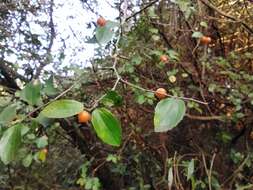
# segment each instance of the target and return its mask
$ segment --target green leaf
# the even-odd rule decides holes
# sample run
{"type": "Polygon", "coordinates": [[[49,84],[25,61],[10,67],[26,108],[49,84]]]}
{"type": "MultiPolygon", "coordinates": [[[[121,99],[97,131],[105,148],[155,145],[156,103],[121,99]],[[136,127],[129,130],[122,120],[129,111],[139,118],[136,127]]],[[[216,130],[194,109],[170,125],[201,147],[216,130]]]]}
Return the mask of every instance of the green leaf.
{"type": "Polygon", "coordinates": [[[91,183],[93,182],[92,179],[93,178],[87,178],[86,181],[85,185],[85,189],[90,189],[88,190],[92,189],[93,184],[91,183]]]}
{"type": "Polygon", "coordinates": [[[155,28],[150,28],[149,31],[150,32],[154,34],[158,34],[159,32],[159,30],[155,28]]]}
{"type": "Polygon", "coordinates": [[[45,127],[50,126],[48,125],[53,124],[53,119],[48,118],[44,116],[44,115],[40,113],[34,120],[40,124],[45,127]]]}
{"type": "Polygon", "coordinates": [[[109,91],[103,98],[101,101],[101,103],[102,103],[106,106],[110,106],[108,107],[114,106],[118,106],[122,105],[123,100],[122,96],[121,96],[115,91],[109,91]]]}
{"type": "Polygon", "coordinates": [[[168,181],[168,186],[171,188],[173,184],[173,169],[171,166],[168,171],[168,175],[167,179],[168,181]]]}
{"type": "Polygon", "coordinates": [[[142,104],[145,103],[146,100],[144,95],[137,95],[136,100],[136,101],[138,104],[142,104]]]}
{"type": "Polygon", "coordinates": [[[155,41],[159,41],[160,40],[160,36],[158,35],[152,35],[152,37],[151,38],[155,41]]]}
{"type": "Polygon", "coordinates": [[[48,137],[44,135],[44,136],[41,137],[36,140],[36,144],[38,148],[43,148],[47,146],[48,144],[48,137]]]}
{"type": "Polygon", "coordinates": [[[180,99],[171,98],[167,98],[165,99],[160,101],[157,105],[155,109],[154,124],[155,128],[155,132],[165,132],[172,129],[177,126],[177,124],[183,119],[186,110],[184,101],[180,99]]]}
{"type": "Polygon", "coordinates": [[[232,136],[229,132],[223,131],[222,131],[218,133],[217,136],[223,143],[230,143],[233,137],[232,136]]]}
{"type": "Polygon", "coordinates": [[[21,131],[21,135],[22,137],[28,133],[30,129],[30,128],[26,126],[22,126],[21,131]]]}
{"type": "Polygon", "coordinates": [[[150,7],[148,10],[148,13],[149,17],[154,18],[158,18],[158,16],[157,15],[154,7],[150,7]]]}
{"type": "Polygon", "coordinates": [[[85,180],[83,178],[79,178],[76,183],[81,186],[84,186],[85,182],[85,180]]]}
{"type": "Polygon", "coordinates": [[[190,1],[180,0],[173,0],[170,2],[176,3],[179,7],[179,9],[183,12],[186,19],[187,20],[189,19],[191,15],[195,10],[193,6],[192,7],[190,1]]]}
{"type": "Polygon", "coordinates": [[[97,42],[97,40],[95,34],[93,37],[89,38],[85,41],[85,43],[92,44],[98,43],[97,42]]]}
{"type": "Polygon", "coordinates": [[[187,172],[187,180],[191,179],[192,175],[193,177],[194,169],[194,159],[190,159],[192,160],[189,162],[188,161],[187,172]]]}
{"type": "Polygon", "coordinates": [[[133,73],[135,69],[133,65],[129,63],[126,63],[124,66],[124,70],[129,73],[133,73]]]}
{"type": "Polygon", "coordinates": [[[164,54],[162,53],[164,52],[156,50],[152,50],[150,53],[150,55],[154,55],[158,57],[159,57],[164,54]]]}
{"type": "Polygon", "coordinates": [[[54,84],[54,77],[52,76],[47,80],[45,82],[45,86],[43,90],[43,92],[45,92],[48,96],[52,96],[57,94],[58,92],[58,91],[54,84]]]}
{"type": "Polygon", "coordinates": [[[200,24],[200,26],[202,26],[206,28],[208,27],[207,23],[203,21],[201,21],[200,24]]]}
{"type": "Polygon", "coordinates": [[[26,138],[27,136],[27,139],[32,140],[34,140],[36,138],[35,134],[31,133],[33,134],[27,134],[26,138]]]}
{"type": "Polygon", "coordinates": [[[173,76],[174,76],[179,72],[178,69],[173,69],[171,70],[166,72],[168,73],[166,73],[168,77],[173,76]]]}
{"type": "Polygon", "coordinates": [[[215,84],[211,84],[213,83],[209,84],[208,89],[209,92],[215,92],[215,90],[217,87],[217,85],[215,84]]]}
{"type": "Polygon", "coordinates": [[[179,61],[179,55],[176,51],[172,50],[168,50],[167,52],[169,56],[169,58],[175,60],[179,61]]]}
{"type": "Polygon", "coordinates": [[[142,61],[142,60],[141,56],[137,55],[136,55],[132,57],[131,62],[133,65],[140,65],[142,61]]]}
{"type": "Polygon", "coordinates": [[[120,146],[121,142],[122,134],[121,126],[119,120],[108,110],[104,108],[96,108],[92,113],[92,121],[91,119],[94,128],[99,138],[104,142],[110,145],[115,146],[120,146]]]}
{"type": "Polygon", "coordinates": [[[185,1],[179,0],[181,1],[176,1],[176,2],[178,5],[181,11],[184,12],[188,10],[190,5],[190,2],[189,1],[185,1]]]}
{"type": "Polygon", "coordinates": [[[17,124],[17,125],[11,127],[6,130],[3,135],[0,141],[0,157],[3,163],[7,165],[8,164],[15,159],[17,152],[21,144],[21,130],[22,126],[21,124],[17,124]]]}
{"type": "Polygon", "coordinates": [[[20,98],[28,103],[28,104],[33,105],[39,105],[41,102],[40,92],[41,88],[41,84],[38,82],[36,81],[32,83],[28,83],[25,87],[20,93],[20,98]]]}
{"type": "Polygon", "coordinates": [[[117,163],[118,159],[117,155],[115,155],[109,154],[106,159],[107,162],[111,162],[110,161],[114,163],[117,163]]]}
{"type": "Polygon", "coordinates": [[[192,38],[200,38],[204,35],[200,32],[195,32],[192,34],[192,38]]]}
{"type": "Polygon", "coordinates": [[[95,33],[97,41],[101,44],[105,44],[109,42],[112,38],[113,36],[113,32],[111,32],[109,28],[105,26],[103,27],[98,27],[96,30],[96,35],[95,33]]]}
{"type": "Polygon", "coordinates": [[[33,155],[32,154],[28,154],[22,161],[23,166],[25,167],[29,167],[31,164],[33,159],[33,155]]]}
{"type": "Polygon", "coordinates": [[[42,110],[41,114],[48,118],[63,118],[70,117],[79,113],[83,110],[83,104],[77,101],[73,100],[70,100],[65,99],[61,100],[57,100],[51,103],[42,110]]]}
{"type": "Polygon", "coordinates": [[[0,114],[0,124],[6,124],[13,120],[16,116],[16,106],[14,105],[10,105],[6,107],[5,107],[1,113],[0,114]]]}
{"type": "Polygon", "coordinates": [[[98,43],[102,44],[106,44],[107,43],[112,39],[114,34],[113,29],[114,28],[118,26],[118,23],[110,21],[107,21],[106,25],[102,27],[97,27],[96,30],[95,35],[98,42],[98,43]]]}
{"type": "Polygon", "coordinates": [[[106,23],[106,26],[109,28],[113,28],[121,26],[120,25],[120,23],[118,22],[116,22],[108,20],[106,23]]]}

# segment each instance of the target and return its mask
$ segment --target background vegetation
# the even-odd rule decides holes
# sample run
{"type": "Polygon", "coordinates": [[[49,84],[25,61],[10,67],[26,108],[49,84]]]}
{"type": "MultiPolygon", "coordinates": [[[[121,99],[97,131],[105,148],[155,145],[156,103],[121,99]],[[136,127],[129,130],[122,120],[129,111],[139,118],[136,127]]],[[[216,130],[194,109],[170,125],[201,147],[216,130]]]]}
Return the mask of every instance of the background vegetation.
{"type": "MultiPolygon", "coordinates": [[[[54,21],[54,11],[56,7],[53,0],[43,1],[1,1],[0,6],[0,103],[0,159],[0,189],[67,189],[144,190],[153,189],[157,190],[178,189],[253,189],[252,167],[253,113],[253,5],[251,0],[231,0],[227,1],[215,0],[161,0],[132,2],[125,0],[110,4],[119,11],[119,17],[102,25],[91,19],[87,26],[95,31],[92,36],[76,36],[80,42],[97,44],[96,52],[88,67],[77,62],[66,65],[62,64],[67,53],[63,37],[61,47],[55,52],[53,47],[56,36],[61,36],[61,31],[57,30],[54,21]],[[91,122],[79,123],[76,115],[83,110],[91,112],[91,122]],[[167,98],[160,100],[154,93],[159,87],[167,90],[167,98]],[[209,37],[211,41],[203,42],[203,37],[209,37]],[[33,28],[38,28],[41,32],[35,34],[33,28]]],[[[82,0],[81,3],[86,9],[100,17],[96,10],[98,1],[88,1],[82,0]]]]}

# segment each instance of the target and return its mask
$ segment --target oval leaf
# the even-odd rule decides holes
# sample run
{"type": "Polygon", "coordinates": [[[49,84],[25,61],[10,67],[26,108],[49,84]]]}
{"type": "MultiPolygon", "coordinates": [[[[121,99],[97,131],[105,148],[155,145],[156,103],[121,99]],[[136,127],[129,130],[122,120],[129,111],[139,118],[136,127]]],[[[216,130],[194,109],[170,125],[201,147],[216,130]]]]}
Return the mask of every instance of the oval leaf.
{"type": "Polygon", "coordinates": [[[32,83],[28,83],[25,87],[20,93],[20,98],[25,101],[30,105],[39,105],[41,102],[41,84],[38,82],[32,82],[34,83],[30,82],[32,83]]]}
{"type": "Polygon", "coordinates": [[[53,124],[54,119],[45,117],[44,115],[40,113],[36,118],[34,118],[35,121],[45,127],[49,126],[49,125],[53,124]]]}
{"type": "Polygon", "coordinates": [[[95,36],[99,44],[105,44],[109,42],[112,38],[114,34],[113,29],[114,28],[118,26],[119,24],[115,22],[109,21],[107,21],[106,25],[102,27],[97,27],[96,29],[95,36]]]}
{"type": "Polygon", "coordinates": [[[35,140],[37,141],[35,141],[38,148],[43,148],[47,146],[48,144],[48,137],[44,135],[45,136],[43,136],[39,138],[35,140]]]}
{"type": "Polygon", "coordinates": [[[111,32],[110,28],[109,28],[105,26],[103,27],[98,27],[96,30],[96,34],[95,34],[97,41],[101,44],[105,44],[109,42],[112,38],[113,36],[113,32],[111,32]]]}
{"type": "Polygon", "coordinates": [[[174,128],[183,118],[185,114],[185,110],[186,110],[184,101],[179,99],[171,98],[166,98],[168,99],[161,100],[157,105],[155,109],[154,124],[155,128],[155,132],[165,132],[174,128]]]}
{"type": "Polygon", "coordinates": [[[200,32],[197,31],[192,34],[192,38],[200,38],[204,35],[200,32]]]}
{"type": "Polygon", "coordinates": [[[3,163],[7,165],[8,164],[13,160],[15,159],[17,152],[21,144],[21,131],[22,125],[18,124],[16,125],[11,127],[6,130],[3,135],[0,142],[0,156],[3,163]]]}
{"type": "Polygon", "coordinates": [[[168,186],[171,188],[173,184],[173,169],[171,166],[168,171],[168,175],[167,179],[168,181],[168,186]]]}
{"type": "Polygon", "coordinates": [[[0,114],[0,124],[6,124],[13,120],[16,116],[16,106],[14,105],[10,105],[5,108],[3,110],[0,114]]]}
{"type": "Polygon", "coordinates": [[[57,100],[51,103],[42,110],[41,114],[48,118],[63,118],[70,117],[79,113],[83,110],[83,104],[77,101],[73,100],[57,100]]]}
{"type": "Polygon", "coordinates": [[[120,146],[121,142],[122,134],[121,126],[119,120],[108,110],[104,108],[96,108],[92,113],[92,121],[91,119],[94,128],[99,138],[104,142],[110,145],[115,146],[120,146]]]}
{"type": "Polygon", "coordinates": [[[22,161],[23,166],[25,167],[29,167],[31,164],[33,160],[33,155],[32,154],[28,154],[22,161]]]}
{"type": "Polygon", "coordinates": [[[190,163],[189,161],[187,165],[188,165],[187,168],[187,180],[191,179],[194,173],[194,159],[191,159],[190,163]]]}
{"type": "Polygon", "coordinates": [[[47,94],[45,95],[52,96],[53,96],[57,94],[58,93],[58,89],[56,87],[54,83],[54,78],[52,74],[49,79],[45,81],[45,86],[44,84],[43,92],[47,94]]]}
{"type": "Polygon", "coordinates": [[[109,107],[114,106],[118,106],[122,105],[123,100],[122,96],[120,96],[116,91],[110,90],[112,91],[108,91],[106,95],[105,95],[101,101],[102,105],[103,103],[104,105],[109,107]]]}

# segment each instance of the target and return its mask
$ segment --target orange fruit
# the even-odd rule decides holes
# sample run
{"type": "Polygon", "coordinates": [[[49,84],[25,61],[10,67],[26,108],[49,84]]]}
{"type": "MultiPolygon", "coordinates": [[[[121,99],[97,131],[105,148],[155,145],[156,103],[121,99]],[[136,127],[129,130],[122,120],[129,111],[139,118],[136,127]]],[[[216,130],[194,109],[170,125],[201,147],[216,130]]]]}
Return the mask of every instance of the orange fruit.
{"type": "Polygon", "coordinates": [[[167,97],[167,91],[163,88],[158,88],[155,92],[155,96],[159,99],[163,99],[167,97]]]}
{"type": "Polygon", "coordinates": [[[101,27],[105,26],[107,21],[102,17],[99,17],[97,20],[97,25],[101,27]]]}
{"type": "Polygon", "coordinates": [[[177,79],[177,78],[173,75],[169,77],[169,81],[172,83],[175,83],[177,79]]]}
{"type": "Polygon", "coordinates": [[[167,55],[161,55],[160,57],[160,61],[164,63],[167,63],[168,61],[169,60],[167,55]]]}
{"type": "Polygon", "coordinates": [[[86,123],[91,120],[91,116],[89,112],[85,111],[83,111],[79,113],[78,116],[78,122],[81,123],[86,123]]]}
{"type": "Polygon", "coordinates": [[[203,36],[200,38],[200,42],[203,44],[207,45],[211,43],[212,39],[210,37],[206,36],[203,36]]]}
{"type": "Polygon", "coordinates": [[[47,148],[43,148],[45,149],[42,149],[42,152],[46,154],[48,153],[48,149],[47,148]]]}
{"type": "Polygon", "coordinates": [[[235,128],[239,131],[241,131],[244,127],[242,123],[243,122],[238,121],[240,122],[237,122],[235,128]]]}
{"type": "Polygon", "coordinates": [[[252,141],[253,139],[253,131],[251,131],[249,135],[249,137],[252,141]]]}
{"type": "Polygon", "coordinates": [[[230,118],[232,117],[232,114],[229,112],[227,112],[226,115],[229,119],[230,118]]]}

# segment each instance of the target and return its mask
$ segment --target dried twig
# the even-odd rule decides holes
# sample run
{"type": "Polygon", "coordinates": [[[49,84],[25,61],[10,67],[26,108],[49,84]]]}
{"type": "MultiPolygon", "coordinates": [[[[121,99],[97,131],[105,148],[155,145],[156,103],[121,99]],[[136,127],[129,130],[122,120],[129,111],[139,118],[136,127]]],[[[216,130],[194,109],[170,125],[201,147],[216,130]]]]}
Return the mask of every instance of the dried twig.
{"type": "Polygon", "coordinates": [[[224,121],[224,117],[222,116],[202,116],[187,114],[188,113],[184,114],[190,119],[198,120],[205,121],[209,121],[213,120],[224,121]]]}
{"type": "Polygon", "coordinates": [[[220,10],[209,2],[208,0],[201,0],[201,3],[202,1],[205,5],[214,10],[221,15],[236,22],[241,23],[252,35],[253,33],[253,29],[249,26],[243,21],[232,16],[228,14],[227,14],[220,10]]]}

